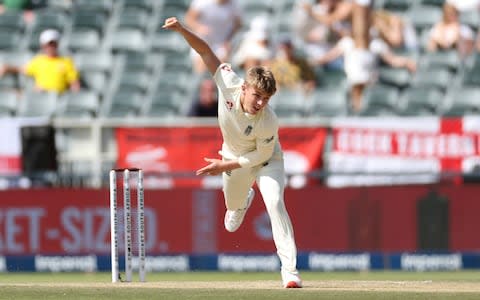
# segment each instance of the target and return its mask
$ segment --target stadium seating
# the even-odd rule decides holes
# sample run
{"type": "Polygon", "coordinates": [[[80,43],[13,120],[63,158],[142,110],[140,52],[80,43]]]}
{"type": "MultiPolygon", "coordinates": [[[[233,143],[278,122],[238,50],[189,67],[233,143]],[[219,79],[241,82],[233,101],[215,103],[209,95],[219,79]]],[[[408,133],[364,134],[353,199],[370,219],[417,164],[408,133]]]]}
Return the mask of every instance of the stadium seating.
{"type": "Polygon", "coordinates": [[[437,22],[442,19],[442,13],[441,8],[433,6],[426,6],[414,5],[406,12],[406,16],[412,23],[418,34],[425,29],[429,29],[437,22]]]}
{"type": "Polygon", "coordinates": [[[410,8],[412,4],[412,0],[384,0],[382,4],[381,3],[381,7],[385,10],[396,12],[405,12],[410,8]]]}
{"type": "Polygon", "coordinates": [[[397,88],[380,84],[377,84],[366,89],[363,99],[362,108],[359,115],[366,116],[389,115],[394,115],[397,113],[399,102],[399,92],[397,88]]]}
{"type": "Polygon", "coordinates": [[[9,91],[0,90],[0,117],[12,117],[16,115],[18,106],[18,101],[19,101],[18,97],[17,92],[11,90],[9,91]]]}
{"type": "Polygon", "coordinates": [[[140,52],[146,50],[146,35],[142,30],[130,28],[128,29],[118,29],[113,31],[112,36],[111,47],[113,52],[140,52]]]}
{"type": "Polygon", "coordinates": [[[268,16],[272,14],[274,9],[273,1],[269,0],[265,1],[249,0],[238,1],[242,9],[244,22],[247,24],[255,17],[260,15],[264,15],[268,16]]]}
{"type": "Polygon", "coordinates": [[[99,94],[101,94],[105,93],[106,88],[109,84],[109,77],[105,72],[92,70],[94,71],[85,71],[81,72],[81,80],[83,88],[93,91],[99,94]]]}
{"type": "Polygon", "coordinates": [[[276,94],[269,102],[278,116],[281,117],[301,117],[305,115],[307,106],[307,98],[305,94],[300,90],[294,89],[281,88],[276,94]]]}
{"type": "Polygon", "coordinates": [[[420,68],[445,68],[452,72],[457,72],[462,66],[461,59],[456,51],[439,51],[435,52],[426,52],[419,57],[420,68]]]}
{"type": "Polygon", "coordinates": [[[463,24],[468,25],[473,31],[477,32],[480,25],[480,13],[477,11],[474,10],[470,11],[466,11],[461,13],[460,18],[460,22],[463,24]]]}
{"type": "Polygon", "coordinates": [[[151,41],[151,46],[152,50],[160,52],[187,53],[189,48],[187,43],[183,39],[183,38],[174,32],[167,31],[159,27],[154,34],[151,41]]]}
{"type": "Polygon", "coordinates": [[[419,1],[421,5],[431,6],[435,6],[440,7],[445,3],[445,0],[421,0],[419,1]]]}
{"type": "Polygon", "coordinates": [[[100,112],[101,115],[107,117],[131,117],[138,116],[140,112],[143,101],[142,93],[128,89],[118,89],[110,99],[104,99],[103,106],[100,112]]]}
{"type": "Polygon", "coordinates": [[[345,91],[341,89],[333,88],[321,88],[315,90],[310,96],[307,100],[307,111],[306,116],[311,117],[325,117],[346,116],[348,113],[348,105],[345,91]]]}
{"type": "Polygon", "coordinates": [[[57,116],[76,118],[82,118],[86,117],[91,118],[96,117],[98,113],[100,101],[99,95],[92,91],[82,91],[75,93],[67,93],[66,95],[62,95],[62,102],[61,107],[56,113],[57,116]]]}
{"type": "Polygon", "coordinates": [[[125,90],[129,90],[145,94],[149,88],[151,80],[151,76],[147,71],[143,71],[139,70],[137,71],[123,72],[120,77],[119,82],[120,87],[125,90]]]}
{"type": "Polygon", "coordinates": [[[98,11],[87,10],[81,9],[75,9],[72,13],[73,20],[72,21],[72,27],[71,29],[72,33],[81,32],[96,32],[99,36],[103,38],[108,24],[109,20],[108,16],[98,11]]]}
{"type": "MultiPolygon", "coordinates": [[[[181,18],[192,1],[188,0],[79,0],[73,1],[49,0],[45,8],[35,9],[35,18],[29,23],[16,11],[8,11],[0,15],[0,60],[21,66],[39,49],[38,38],[41,31],[47,28],[55,28],[63,34],[61,49],[71,53],[81,73],[82,88],[97,95],[101,108],[97,115],[102,116],[103,107],[118,97],[118,90],[128,91],[145,98],[153,110],[152,115],[161,115],[160,107],[164,107],[168,114],[182,114],[183,109],[174,105],[170,108],[162,98],[180,97],[192,101],[198,79],[192,72],[189,46],[180,35],[162,28],[163,18],[174,15],[181,18]],[[154,93],[162,93],[155,101],[154,93]]],[[[403,53],[416,58],[419,63],[417,71],[414,75],[403,69],[396,69],[381,65],[378,80],[379,84],[367,90],[362,115],[391,114],[407,115],[456,113],[461,111],[472,112],[473,106],[463,111],[460,107],[462,102],[455,100],[448,108],[438,109],[433,99],[443,99],[444,94],[450,95],[450,90],[464,87],[473,88],[480,86],[480,63],[475,54],[463,60],[455,51],[442,51],[431,53],[424,50],[431,26],[441,18],[443,0],[377,0],[374,7],[398,13],[414,25],[421,47],[418,51],[403,53]],[[390,90],[384,96],[377,96],[379,85],[390,90]]],[[[317,90],[301,99],[308,104],[287,98],[299,96],[280,92],[274,97],[275,109],[282,118],[293,116],[331,116],[353,114],[347,110],[348,87],[344,71],[317,68],[317,90]],[[321,101],[326,97],[331,101],[321,101]]],[[[244,28],[247,28],[249,20],[258,15],[267,15],[271,23],[271,38],[274,43],[279,37],[291,34],[291,16],[296,0],[261,1],[243,0],[238,2],[244,13],[244,28]]],[[[31,81],[23,77],[7,76],[0,79],[0,92],[32,87],[31,81]]],[[[480,13],[476,11],[461,12],[460,20],[477,32],[480,25],[480,13]]],[[[140,108],[135,106],[135,114],[149,114],[146,103],[140,108]]],[[[103,115],[118,113],[114,110],[103,115]]]]}
{"type": "Polygon", "coordinates": [[[387,85],[391,85],[397,87],[401,89],[410,85],[411,81],[411,76],[412,76],[408,70],[399,68],[382,67],[379,71],[379,82],[387,85]]]}
{"type": "Polygon", "coordinates": [[[415,87],[423,87],[425,88],[432,87],[440,89],[444,92],[452,83],[453,76],[447,69],[443,68],[435,68],[431,67],[433,68],[429,68],[418,70],[414,75],[412,80],[411,85],[415,87]]]}
{"type": "Polygon", "coordinates": [[[106,15],[110,15],[112,13],[114,5],[114,0],[75,0],[74,2],[73,11],[78,10],[87,10],[100,12],[106,15]]]}
{"type": "Polygon", "coordinates": [[[147,100],[147,104],[144,106],[142,114],[147,117],[174,117],[180,115],[182,110],[181,103],[188,103],[183,100],[179,94],[173,91],[157,91],[151,98],[147,100]]]}
{"type": "Polygon", "coordinates": [[[0,31],[0,51],[4,51],[5,50],[9,51],[17,49],[19,44],[20,44],[22,38],[22,34],[17,32],[0,31]]]}
{"type": "Polygon", "coordinates": [[[127,53],[124,59],[125,60],[124,65],[125,71],[139,71],[144,70],[152,73],[156,72],[159,68],[163,68],[164,64],[165,56],[160,54],[154,54],[146,52],[134,52],[132,53],[127,53]]]}
{"type": "Polygon", "coordinates": [[[112,53],[105,51],[97,51],[93,52],[83,52],[77,53],[74,57],[75,62],[77,67],[81,72],[86,71],[101,71],[105,73],[110,73],[113,69],[114,63],[114,59],[112,53]]]}
{"type": "Polygon", "coordinates": [[[74,52],[79,52],[94,51],[101,47],[101,39],[100,35],[97,31],[93,30],[81,30],[77,31],[72,31],[66,38],[66,47],[69,51],[74,52]]]}
{"type": "Polygon", "coordinates": [[[21,33],[25,32],[26,26],[21,14],[17,11],[8,11],[1,14],[0,15],[0,31],[18,32],[21,33]]]}
{"type": "Polygon", "coordinates": [[[18,76],[15,74],[7,74],[1,77],[0,78],[0,90],[3,91],[7,90],[8,91],[12,91],[18,89],[19,89],[19,83],[18,76]]]}
{"type": "Polygon", "coordinates": [[[123,3],[123,7],[126,8],[131,8],[143,10],[146,12],[152,12],[154,9],[156,0],[124,0],[123,3]]]}
{"type": "Polygon", "coordinates": [[[117,29],[138,29],[144,32],[146,32],[148,26],[151,21],[151,17],[150,13],[144,10],[128,8],[123,10],[120,14],[118,18],[117,29]]]}
{"type": "Polygon", "coordinates": [[[347,79],[345,73],[341,70],[325,70],[317,69],[316,76],[316,83],[319,88],[325,88],[332,87],[346,89],[347,81],[347,79]]]}
{"type": "Polygon", "coordinates": [[[52,117],[55,113],[58,108],[57,104],[58,100],[58,95],[51,93],[38,92],[32,91],[26,91],[22,96],[20,100],[18,109],[17,116],[26,117],[52,117]]]}
{"type": "Polygon", "coordinates": [[[461,83],[465,86],[480,86],[480,66],[474,66],[472,67],[467,69],[462,76],[461,83]]]}
{"type": "Polygon", "coordinates": [[[480,113],[480,87],[460,87],[462,88],[452,89],[448,95],[444,105],[442,107],[442,112],[444,116],[460,116],[480,113]]]}
{"type": "Polygon", "coordinates": [[[443,106],[444,95],[440,89],[433,87],[418,86],[420,87],[413,87],[406,89],[403,93],[401,101],[401,106],[400,110],[402,115],[409,116],[434,115],[438,114],[439,108],[442,104],[443,106]]]}

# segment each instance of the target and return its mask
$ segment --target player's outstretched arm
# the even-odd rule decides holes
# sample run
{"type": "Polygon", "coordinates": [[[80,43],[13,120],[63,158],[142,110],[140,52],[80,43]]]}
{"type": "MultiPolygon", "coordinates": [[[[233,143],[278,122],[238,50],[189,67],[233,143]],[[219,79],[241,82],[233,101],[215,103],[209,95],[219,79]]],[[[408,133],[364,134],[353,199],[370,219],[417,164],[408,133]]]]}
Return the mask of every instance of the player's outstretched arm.
{"type": "Polygon", "coordinates": [[[208,158],[204,158],[205,161],[209,163],[208,165],[196,171],[196,175],[213,175],[213,176],[221,174],[223,172],[229,171],[234,169],[241,168],[241,166],[238,162],[238,161],[233,160],[229,161],[224,161],[217,159],[208,158]]]}
{"type": "Polygon", "coordinates": [[[213,76],[221,62],[211,49],[209,45],[202,39],[194,33],[185,27],[178,21],[176,17],[171,17],[166,19],[163,28],[173,30],[180,33],[191,47],[199,54],[210,72],[213,76]]]}

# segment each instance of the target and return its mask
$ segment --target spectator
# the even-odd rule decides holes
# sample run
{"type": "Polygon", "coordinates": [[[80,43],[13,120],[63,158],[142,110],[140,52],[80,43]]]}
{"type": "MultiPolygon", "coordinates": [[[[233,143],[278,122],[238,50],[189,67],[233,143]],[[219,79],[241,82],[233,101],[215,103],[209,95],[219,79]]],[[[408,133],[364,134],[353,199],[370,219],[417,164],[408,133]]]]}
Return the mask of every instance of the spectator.
{"type": "MultiPolygon", "coordinates": [[[[351,4],[340,0],[317,0],[312,4],[301,1],[295,6],[293,20],[294,23],[293,30],[298,40],[305,52],[309,60],[324,54],[343,36],[350,32],[351,4]]],[[[335,69],[342,68],[341,60],[330,65],[335,69]]]]}
{"type": "Polygon", "coordinates": [[[305,2],[301,4],[309,16],[321,24],[325,25],[328,29],[342,37],[349,33],[350,31],[352,14],[354,5],[350,1],[338,0],[316,0],[314,5],[305,2]]]}
{"type": "Polygon", "coordinates": [[[378,10],[373,12],[373,20],[372,25],[374,30],[383,41],[386,42],[391,49],[405,50],[410,51],[418,51],[418,43],[415,29],[412,24],[408,22],[403,18],[390,12],[383,10],[378,10]]]}
{"type": "Polygon", "coordinates": [[[480,0],[448,0],[445,2],[455,7],[460,13],[465,12],[477,10],[477,12],[480,8],[480,0]]]}
{"type": "Polygon", "coordinates": [[[371,27],[371,19],[373,0],[354,0],[352,9],[352,36],[347,36],[343,38],[327,53],[322,57],[317,60],[317,64],[323,65],[343,55],[344,59],[344,68],[350,88],[351,109],[355,112],[360,112],[362,104],[363,92],[366,86],[376,81],[377,77],[377,63],[379,58],[394,67],[404,67],[408,69],[412,72],[416,70],[416,63],[408,58],[395,55],[381,39],[371,39],[370,35],[371,27]]]}
{"type": "Polygon", "coordinates": [[[80,88],[79,75],[71,58],[66,56],[60,56],[58,50],[58,46],[60,35],[57,30],[49,29],[42,32],[39,39],[41,49],[43,53],[37,55],[29,62],[24,66],[20,67],[7,65],[0,66],[0,77],[7,73],[21,73],[34,78],[35,84],[35,90],[59,93],[62,93],[69,89],[77,92],[80,88]]]}
{"type": "MultiPolygon", "coordinates": [[[[480,15],[480,0],[447,0],[446,2],[451,5],[455,7],[460,14],[464,13],[475,12],[480,15]]],[[[480,51],[480,31],[478,31],[475,44],[476,51],[480,51]]]]}
{"type": "Polygon", "coordinates": [[[312,91],[315,87],[316,78],[314,69],[306,59],[295,52],[295,48],[292,41],[289,39],[283,39],[280,43],[276,54],[271,63],[271,71],[275,76],[277,84],[279,88],[298,89],[296,88],[304,89],[304,91],[308,92],[312,91]]]}
{"type": "Polygon", "coordinates": [[[260,31],[250,31],[245,33],[245,37],[238,48],[234,53],[232,57],[232,64],[236,67],[240,68],[245,71],[254,66],[258,66],[266,64],[270,60],[271,56],[271,52],[269,48],[269,40],[266,32],[260,31]]]}
{"type": "Polygon", "coordinates": [[[34,10],[40,8],[45,7],[46,4],[44,0],[2,0],[0,6],[0,13],[8,11],[23,11],[23,18],[25,22],[30,23],[34,20],[34,10]]]}
{"type": "Polygon", "coordinates": [[[268,19],[263,16],[257,16],[251,21],[249,30],[243,35],[243,38],[238,47],[232,55],[232,63],[234,67],[238,67],[245,71],[254,66],[258,66],[266,64],[271,59],[271,55],[269,34],[268,19]]]}
{"type": "Polygon", "coordinates": [[[377,65],[378,59],[382,59],[386,63],[394,67],[402,67],[406,68],[412,72],[416,71],[416,63],[409,58],[395,55],[383,41],[379,39],[372,39],[369,44],[367,49],[356,47],[353,37],[343,37],[338,44],[322,57],[315,62],[322,65],[343,55],[344,59],[344,68],[350,88],[351,109],[355,112],[360,112],[364,88],[370,84],[375,82],[377,78],[377,65]]]}
{"type": "Polygon", "coordinates": [[[353,3],[352,6],[352,30],[351,32],[354,43],[354,48],[363,51],[368,50],[370,43],[371,17],[372,9],[374,0],[350,0],[349,2],[353,3]]]}
{"type": "MultiPolygon", "coordinates": [[[[193,0],[185,16],[186,25],[190,28],[210,45],[217,56],[223,61],[229,57],[231,48],[230,44],[233,37],[241,27],[242,23],[240,10],[236,0],[193,0]]],[[[194,70],[198,73],[202,73],[207,70],[199,55],[192,50],[191,53],[194,66],[194,70]]]]}
{"type": "Polygon", "coordinates": [[[430,32],[427,46],[427,50],[432,52],[440,50],[447,50],[456,49],[462,57],[468,56],[472,52],[474,45],[474,32],[466,25],[461,24],[459,20],[459,12],[454,6],[446,2],[443,7],[443,19],[434,25],[430,32]]]}
{"type": "Polygon", "coordinates": [[[217,117],[218,113],[217,91],[215,82],[212,79],[206,78],[200,82],[198,94],[193,102],[189,112],[188,111],[188,116],[195,117],[217,117]]]}

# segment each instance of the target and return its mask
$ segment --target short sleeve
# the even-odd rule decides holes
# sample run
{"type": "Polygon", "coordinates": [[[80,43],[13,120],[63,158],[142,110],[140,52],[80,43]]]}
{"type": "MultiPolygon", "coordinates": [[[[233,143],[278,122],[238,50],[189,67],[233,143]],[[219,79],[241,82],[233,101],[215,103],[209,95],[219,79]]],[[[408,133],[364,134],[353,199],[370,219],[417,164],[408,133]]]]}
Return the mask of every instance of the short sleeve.
{"type": "Polygon", "coordinates": [[[79,76],[78,72],[72,60],[73,59],[67,58],[66,57],[65,62],[67,69],[66,75],[67,79],[68,82],[70,83],[75,81],[78,80],[79,76]]]}
{"type": "Polygon", "coordinates": [[[28,76],[34,76],[35,73],[38,65],[38,59],[35,57],[26,64],[25,69],[25,74],[28,76]]]}

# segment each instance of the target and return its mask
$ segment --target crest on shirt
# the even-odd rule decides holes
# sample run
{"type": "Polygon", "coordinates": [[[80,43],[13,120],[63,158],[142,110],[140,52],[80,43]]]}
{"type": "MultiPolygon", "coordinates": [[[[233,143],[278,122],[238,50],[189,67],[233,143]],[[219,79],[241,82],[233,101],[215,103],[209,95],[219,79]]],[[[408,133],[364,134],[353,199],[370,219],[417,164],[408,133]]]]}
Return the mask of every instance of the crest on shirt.
{"type": "Polygon", "coordinates": [[[271,136],[271,137],[264,140],[264,143],[267,144],[273,141],[274,137],[275,136],[271,136]]]}
{"type": "Polygon", "coordinates": [[[233,101],[232,100],[228,100],[228,98],[225,102],[226,108],[230,111],[231,111],[234,105],[233,101]]]}
{"type": "Polygon", "coordinates": [[[248,125],[244,131],[244,134],[247,136],[251,134],[253,127],[250,125],[248,125]]]}

